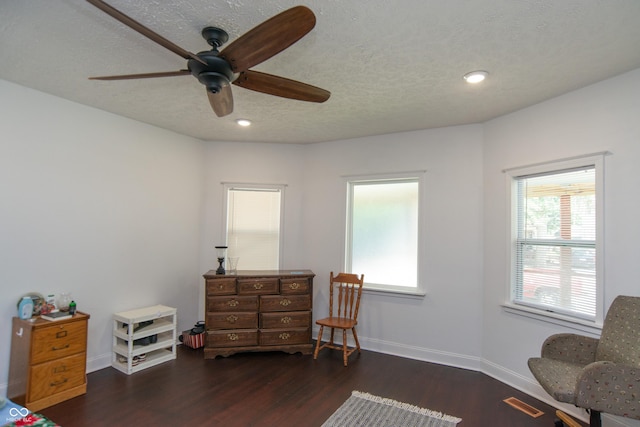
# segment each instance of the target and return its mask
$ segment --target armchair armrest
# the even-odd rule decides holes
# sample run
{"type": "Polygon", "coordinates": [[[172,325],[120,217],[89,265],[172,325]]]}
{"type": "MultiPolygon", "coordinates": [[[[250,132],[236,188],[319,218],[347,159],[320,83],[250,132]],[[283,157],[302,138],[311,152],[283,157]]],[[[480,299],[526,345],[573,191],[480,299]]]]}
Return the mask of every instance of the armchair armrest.
{"type": "Polygon", "coordinates": [[[576,394],[576,406],[635,419],[640,419],[640,412],[638,411],[640,400],[640,367],[632,366],[605,361],[597,361],[586,366],[578,379],[576,394]]]}
{"type": "Polygon", "coordinates": [[[598,339],[575,334],[564,333],[553,335],[546,339],[542,346],[541,354],[543,358],[548,358],[571,363],[586,365],[595,361],[597,345],[599,341],[598,339]]]}

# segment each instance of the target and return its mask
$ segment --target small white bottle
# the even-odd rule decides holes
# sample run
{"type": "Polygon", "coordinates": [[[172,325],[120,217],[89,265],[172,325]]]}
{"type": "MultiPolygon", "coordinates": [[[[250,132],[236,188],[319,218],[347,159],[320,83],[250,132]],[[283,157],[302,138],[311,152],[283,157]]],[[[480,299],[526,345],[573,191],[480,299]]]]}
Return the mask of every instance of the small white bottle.
{"type": "Polygon", "coordinates": [[[18,315],[20,319],[30,319],[33,314],[33,301],[29,296],[23,297],[18,306],[18,315]]]}

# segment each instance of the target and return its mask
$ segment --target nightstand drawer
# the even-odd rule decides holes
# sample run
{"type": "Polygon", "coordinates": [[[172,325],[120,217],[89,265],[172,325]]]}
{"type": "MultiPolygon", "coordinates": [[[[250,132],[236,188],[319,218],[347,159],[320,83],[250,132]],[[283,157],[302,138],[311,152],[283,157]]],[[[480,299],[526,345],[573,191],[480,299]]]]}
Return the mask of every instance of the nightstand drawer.
{"type": "Polygon", "coordinates": [[[29,394],[30,392],[29,400],[33,401],[41,399],[72,388],[85,384],[86,360],[86,355],[84,352],[79,354],[36,365],[31,368],[29,394]]]}
{"type": "Polygon", "coordinates": [[[59,324],[52,322],[52,325],[44,328],[36,329],[33,334],[33,344],[31,350],[31,363],[36,364],[86,351],[87,322],[81,321],[75,322],[67,322],[59,324]]]}

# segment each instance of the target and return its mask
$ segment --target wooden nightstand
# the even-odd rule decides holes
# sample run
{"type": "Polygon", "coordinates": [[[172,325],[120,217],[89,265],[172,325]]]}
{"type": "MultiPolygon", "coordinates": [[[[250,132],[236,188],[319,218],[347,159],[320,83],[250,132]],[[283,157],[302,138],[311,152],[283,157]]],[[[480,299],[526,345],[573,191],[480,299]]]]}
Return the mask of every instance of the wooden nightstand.
{"type": "Polygon", "coordinates": [[[86,363],[87,331],[89,314],[79,312],[69,319],[50,321],[39,318],[24,321],[14,316],[13,321],[9,377],[7,395],[11,400],[26,407],[32,411],[37,411],[69,399],[86,393],[86,363]]]}

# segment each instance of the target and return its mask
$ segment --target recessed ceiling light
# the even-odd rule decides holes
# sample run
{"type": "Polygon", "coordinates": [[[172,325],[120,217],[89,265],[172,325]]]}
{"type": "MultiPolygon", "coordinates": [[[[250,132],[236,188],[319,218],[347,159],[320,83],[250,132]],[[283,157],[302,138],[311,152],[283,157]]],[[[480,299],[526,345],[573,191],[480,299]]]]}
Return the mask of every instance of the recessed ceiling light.
{"type": "Polygon", "coordinates": [[[464,79],[469,83],[475,84],[481,82],[488,76],[488,72],[484,71],[474,71],[468,73],[464,75],[464,79]]]}
{"type": "Polygon", "coordinates": [[[246,119],[238,119],[237,118],[236,123],[241,126],[246,127],[251,125],[251,121],[250,121],[246,119]]]}

